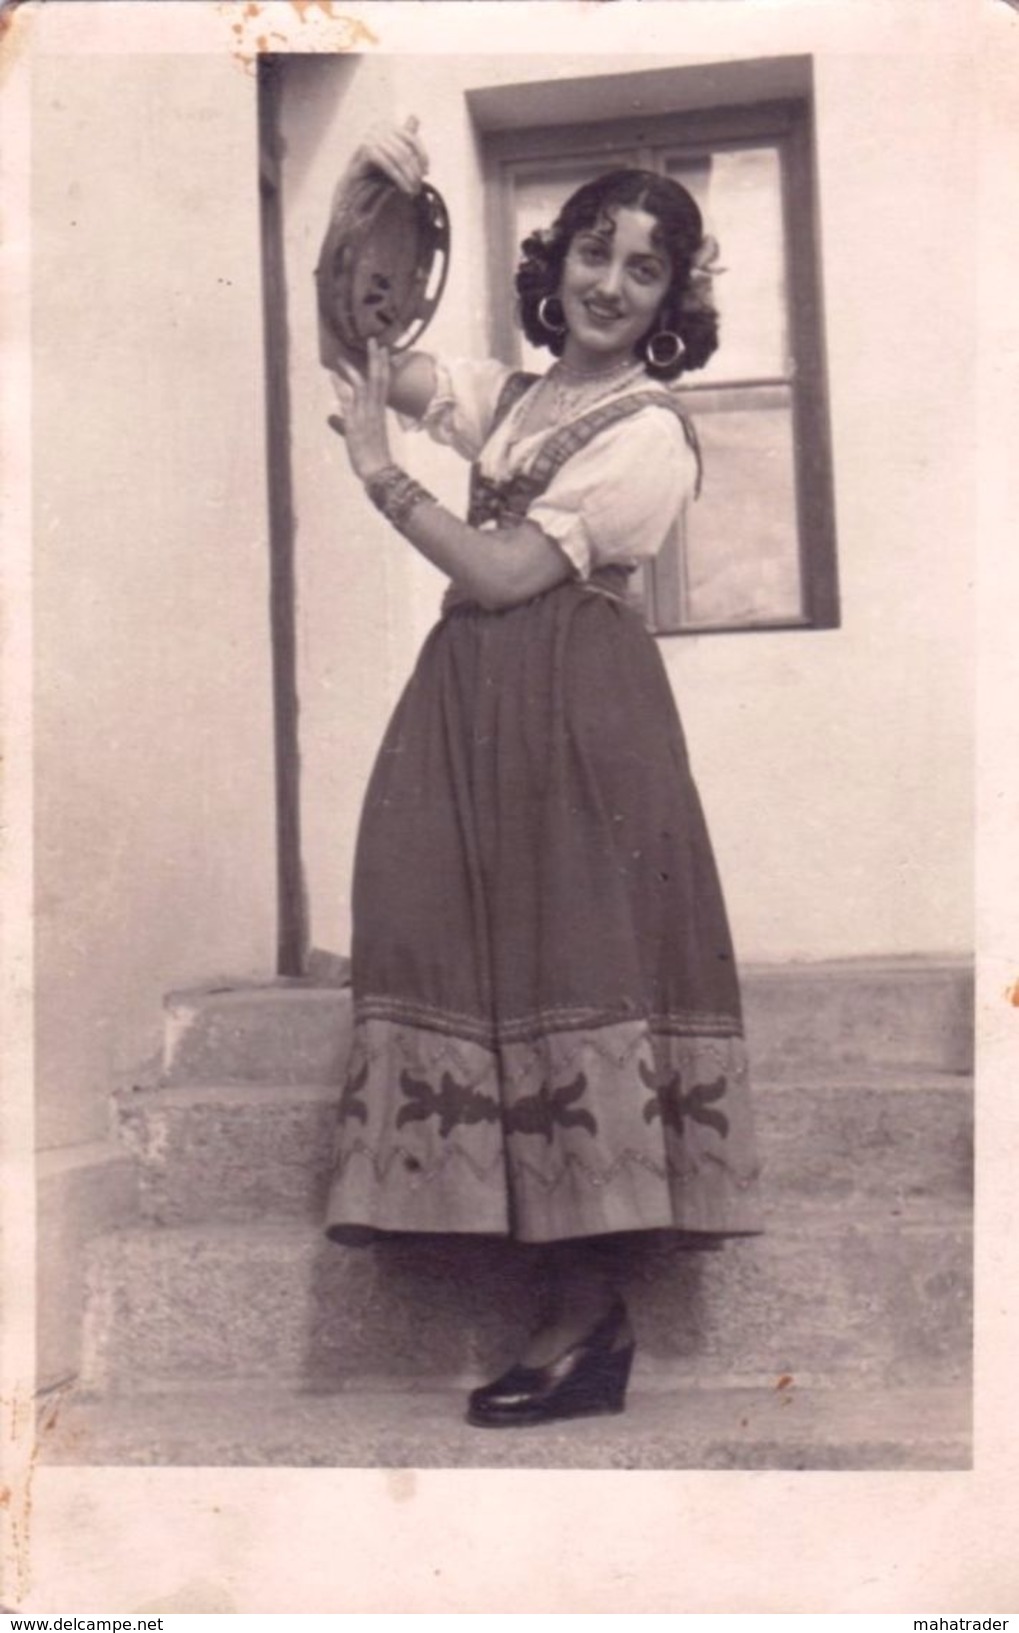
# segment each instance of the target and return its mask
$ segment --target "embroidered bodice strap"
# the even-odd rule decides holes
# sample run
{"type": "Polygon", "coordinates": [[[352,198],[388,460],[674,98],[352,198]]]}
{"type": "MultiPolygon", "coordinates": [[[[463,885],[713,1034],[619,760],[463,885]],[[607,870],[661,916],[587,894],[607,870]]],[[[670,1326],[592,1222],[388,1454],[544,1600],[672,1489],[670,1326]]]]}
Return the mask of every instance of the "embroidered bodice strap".
{"type": "Polygon", "coordinates": [[[671,393],[652,386],[647,389],[628,393],[598,404],[551,435],[542,446],[528,475],[539,482],[543,490],[566,459],[583,447],[604,429],[649,407],[662,407],[674,414],[682,426],[687,443],[694,455],[696,463],[695,498],[701,492],[702,462],[698,439],[692,422],[671,393]]]}
{"type": "MultiPolygon", "coordinates": [[[[477,527],[491,521],[512,520],[505,502],[505,485],[497,485],[483,475],[477,462],[471,466],[467,523],[477,527]]],[[[504,383],[497,401],[492,426],[493,430],[501,423],[520,399],[540,377],[534,374],[519,371],[510,374],[504,383]]]]}

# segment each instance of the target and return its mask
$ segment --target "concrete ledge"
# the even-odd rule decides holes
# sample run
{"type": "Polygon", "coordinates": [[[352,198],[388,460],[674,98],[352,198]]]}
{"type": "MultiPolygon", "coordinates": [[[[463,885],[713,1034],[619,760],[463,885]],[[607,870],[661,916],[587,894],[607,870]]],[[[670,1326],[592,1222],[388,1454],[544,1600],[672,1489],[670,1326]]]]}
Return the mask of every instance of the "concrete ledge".
{"type": "Polygon", "coordinates": [[[111,1144],[99,1142],[40,1153],[37,1158],[38,1202],[37,1229],[37,1374],[39,1387],[45,1388],[78,1373],[80,1363],[86,1251],[92,1239],[136,1219],[138,1212],[137,1165],[129,1152],[111,1144]]]}
{"type": "MultiPolygon", "coordinates": [[[[369,1249],[338,1249],[312,1227],[255,1225],[129,1231],[97,1241],[90,1256],[85,1385],[95,1390],[139,1390],[190,1380],[269,1378],[281,1381],[476,1379],[509,1360],[534,1316],[533,1268],[526,1250],[508,1243],[458,1239],[392,1241],[369,1249]]],[[[719,1374],[841,1379],[849,1386],[948,1383],[967,1378],[970,1364],[971,1234],[965,1217],[870,1217],[829,1208],[815,1210],[761,1238],[731,1242],[721,1252],[668,1252],[635,1260],[627,1280],[642,1370],[702,1382],[719,1374]]]]}
{"type": "MultiPolygon", "coordinates": [[[[742,974],[748,1041],[754,1074],[778,1075],[790,1067],[893,1069],[966,1073],[972,1070],[974,986],[972,968],[966,961],[915,958],[744,967],[742,974]]],[[[164,1079],[167,1084],[259,1082],[276,1083],[336,1083],[341,1080],[349,1044],[351,1001],[350,990],[298,981],[198,989],[170,994],[166,1000],[164,1079]]]]}
{"type": "Polygon", "coordinates": [[[341,1083],[349,1048],[351,1017],[351,991],[296,981],[176,992],[165,999],[164,1081],[168,1084],[252,1082],[287,1083],[341,1083]]]}
{"type": "MultiPolygon", "coordinates": [[[[936,1202],[965,1206],[972,1195],[972,1086],[969,1079],[903,1070],[894,1076],[848,1072],[809,1073],[797,1080],[755,1082],[755,1102],[768,1205],[773,1212],[812,1201],[936,1202]]],[[[139,1158],[142,1214],[156,1224],[284,1218],[318,1220],[323,1214],[335,1129],[338,1086],[258,1084],[179,1086],[121,1093],[115,1102],[121,1136],[139,1158]]]]}
{"type": "Polygon", "coordinates": [[[968,1073],[974,1069],[974,973],[969,960],[919,959],[865,959],[836,962],[747,967],[743,977],[746,1029],[752,1070],[773,1075],[796,1066],[866,1067],[968,1073]]]}
{"type": "Polygon", "coordinates": [[[701,1389],[653,1391],[632,1387],[625,1414],[517,1431],[477,1430],[463,1423],[463,1393],[400,1390],[290,1396],[265,1389],[232,1387],[92,1404],[76,1402],[46,1411],[39,1430],[39,1460],[44,1464],[414,1468],[763,1469],[815,1470],[892,1469],[964,1469],[971,1466],[969,1394],[962,1388],[856,1391],[701,1389]]]}

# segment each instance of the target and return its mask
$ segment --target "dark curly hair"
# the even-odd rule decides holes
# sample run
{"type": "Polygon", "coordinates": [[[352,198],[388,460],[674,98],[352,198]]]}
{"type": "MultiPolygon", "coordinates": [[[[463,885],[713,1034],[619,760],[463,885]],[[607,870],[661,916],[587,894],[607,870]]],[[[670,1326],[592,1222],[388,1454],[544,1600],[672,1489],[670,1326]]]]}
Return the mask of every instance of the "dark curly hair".
{"type": "Polygon", "coordinates": [[[668,254],[673,276],[654,327],[674,331],[684,343],[683,356],[666,366],[649,364],[641,349],[648,335],[640,337],[633,352],[654,378],[671,381],[685,372],[703,367],[717,348],[719,319],[708,291],[709,277],[692,277],[693,259],[704,242],[702,215],[691,193],[671,178],[640,169],[613,170],[580,187],[565,203],[550,229],[533,232],[523,243],[515,280],[519,324],[530,343],[561,356],[567,336],[552,332],[538,317],[540,302],[558,293],[565,258],[575,234],[592,227],[619,205],[643,209],[658,221],[653,237],[658,248],[668,254]]]}

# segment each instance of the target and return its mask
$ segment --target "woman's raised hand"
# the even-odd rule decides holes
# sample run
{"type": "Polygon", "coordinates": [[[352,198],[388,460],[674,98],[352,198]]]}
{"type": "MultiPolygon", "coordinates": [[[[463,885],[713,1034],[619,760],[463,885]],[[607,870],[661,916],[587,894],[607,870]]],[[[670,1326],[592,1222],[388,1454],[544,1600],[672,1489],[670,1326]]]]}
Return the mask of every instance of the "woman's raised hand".
{"type": "Polygon", "coordinates": [[[429,168],[428,154],[419,135],[419,120],[412,114],[400,128],[382,124],[371,129],[355,152],[348,175],[359,175],[369,168],[378,168],[406,193],[413,194],[419,191],[429,168]]]}
{"type": "Polygon", "coordinates": [[[331,376],[342,413],[342,430],[352,468],[362,481],[376,471],[392,462],[386,422],[386,407],[390,373],[389,354],[373,338],[367,341],[367,360],[363,374],[352,363],[342,362],[331,376]]]}

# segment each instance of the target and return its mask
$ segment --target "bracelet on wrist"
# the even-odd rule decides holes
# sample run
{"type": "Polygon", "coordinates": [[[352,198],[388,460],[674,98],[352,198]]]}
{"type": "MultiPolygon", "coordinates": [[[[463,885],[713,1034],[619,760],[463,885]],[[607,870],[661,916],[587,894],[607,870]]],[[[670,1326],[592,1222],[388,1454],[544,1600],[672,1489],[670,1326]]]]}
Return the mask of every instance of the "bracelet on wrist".
{"type": "Polygon", "coordinates": [[[371,501],[399,532],[405,533],[412,512],[419,503],[437,503],[434,496],[400,467],[394,464],[388,464],[371,473],[364,481],[365,490],[371,501]]]}

